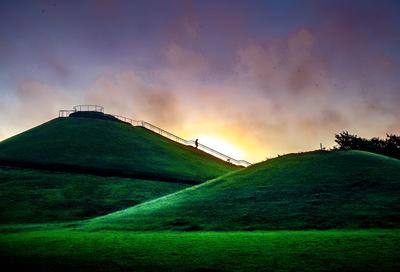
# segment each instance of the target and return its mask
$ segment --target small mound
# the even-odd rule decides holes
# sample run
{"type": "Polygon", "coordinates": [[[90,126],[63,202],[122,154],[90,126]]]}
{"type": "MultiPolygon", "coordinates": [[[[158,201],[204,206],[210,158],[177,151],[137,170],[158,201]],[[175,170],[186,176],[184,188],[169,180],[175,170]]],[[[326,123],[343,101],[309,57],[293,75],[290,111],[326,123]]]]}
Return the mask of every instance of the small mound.
{"type": "Polygon", "coordinates": [[[253,230],[306,229],[400,227],[400,161],[372,153],[357,151],[338,151],[336,152],[317,152],[289,155],[270,160],[164,197],[118,212],[90,220],[85,224],[83,228],[94,229],[164,230],[253,230]]]}

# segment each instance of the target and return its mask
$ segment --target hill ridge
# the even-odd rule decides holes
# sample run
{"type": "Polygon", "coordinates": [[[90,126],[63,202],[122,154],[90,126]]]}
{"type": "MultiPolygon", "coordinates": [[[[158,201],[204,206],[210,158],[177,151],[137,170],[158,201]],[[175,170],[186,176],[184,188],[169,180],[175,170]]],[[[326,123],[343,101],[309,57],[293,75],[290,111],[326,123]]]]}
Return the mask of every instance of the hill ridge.
{"type": "Polygon", "coordinates": [[[0,142],[0,164],[9,166],[45,169],[55,171],[86,173],[104,176],[117,176],[195,184],[211,179],[239,168],[195,148],[182,145],[141,127],[129,126],[125,123],[85,118],[56,118],[32,129],[0,142]]]}
{"type": "Polygon", "coordinates": [[[382,155],[359,151],[337,151],[333,152],[310,152],[297,156],[293,154],[277,158],[215,178],[200,185],[188,188],[141,204],[137,206],[89,220],[82,227],[86,229],[170,230],[267,230],[292,229],[362,228],[381,227],[388,228],[400,226],[400,216],[398,212],[400,205],[400,161],[382,155]],[[323,172],[317,173],[314,167],[319,167],[323,172]]]}

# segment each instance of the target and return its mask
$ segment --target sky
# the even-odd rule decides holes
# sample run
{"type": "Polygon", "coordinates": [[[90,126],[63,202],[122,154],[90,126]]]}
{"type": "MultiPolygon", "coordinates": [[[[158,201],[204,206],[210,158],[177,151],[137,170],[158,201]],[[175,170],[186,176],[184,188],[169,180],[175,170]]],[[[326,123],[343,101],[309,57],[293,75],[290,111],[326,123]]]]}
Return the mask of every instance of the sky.
{"type": "Polygon", "coordinates": [[[58,116],[58,109],[69,109],[78,104],[96,104],[104,106],[106,112],[147,121],[187,139],[195,139],[235,158],[256,162],[282,154],[319,149],[320,143],[329,148],[334,145],[334,134],[345,130],[364,137],[385,137],[386,133],[400,133],[400,1],[324,1],[234,1],[128,1],[108,0],[76,1],[34,0],[28,1],[0,1],[0,141],[58,116]]]}

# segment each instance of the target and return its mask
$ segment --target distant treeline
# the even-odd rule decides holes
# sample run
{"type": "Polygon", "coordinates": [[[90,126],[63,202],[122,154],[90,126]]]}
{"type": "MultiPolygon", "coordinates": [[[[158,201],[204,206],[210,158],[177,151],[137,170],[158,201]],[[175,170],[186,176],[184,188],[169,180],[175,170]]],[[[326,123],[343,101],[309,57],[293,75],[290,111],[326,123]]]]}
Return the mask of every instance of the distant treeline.
{"type": "Polygon", "coordinates": [[[363,138],[356,135],[349,134],[347,131],[345,131],[335,135],[335,142],[339,145],[339,149],[350,149],[368,151],[385,155],[400,159],[400,136],[392,134],[387,134],[385,139],[383,139],[376,137],[369,139],[363,138]]]}

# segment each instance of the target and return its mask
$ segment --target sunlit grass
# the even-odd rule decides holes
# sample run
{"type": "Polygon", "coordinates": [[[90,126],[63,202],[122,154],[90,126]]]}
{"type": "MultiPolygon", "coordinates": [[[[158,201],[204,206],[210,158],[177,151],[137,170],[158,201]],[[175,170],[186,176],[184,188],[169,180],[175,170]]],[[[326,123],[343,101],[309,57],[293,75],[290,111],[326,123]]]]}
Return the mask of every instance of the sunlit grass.
{"type": "Polygon", "coordinates": [[[243,232],[198,232],[192,233],[170,232],[147,232],[105,231],[89,232],[65,230],[1,233],[0,248],[3,259],[3,264],[12,263],[13,267],[31,269],[41,267],[53,271],[188,271],[366,271],[398,271],[400,264],[398,257],[400,234],[399,230],[366,230],[356,231],[352,230],[312,231],[243,232]]]}
{"type": "Polygon", "coordinates": [[[400,221],[400,160],[365,152],[352,151],[344,152],[319,152],[289,155],[274,159],[234,172],[197,186],[129,209],[91,220],[84,227],[95,229],[168,230],[250,230],[305,229],[363,228],[380,227],[400,227],[400,221]]]}

